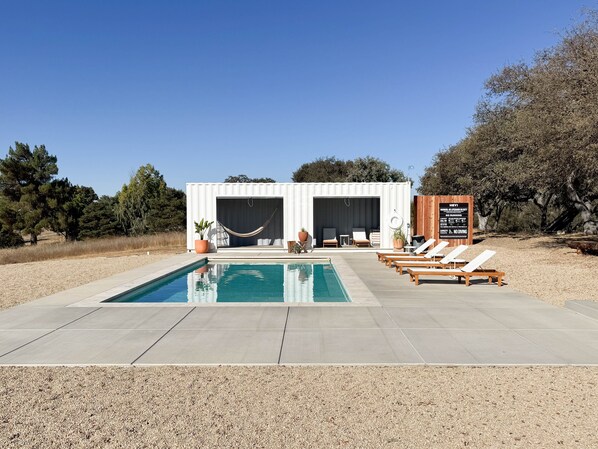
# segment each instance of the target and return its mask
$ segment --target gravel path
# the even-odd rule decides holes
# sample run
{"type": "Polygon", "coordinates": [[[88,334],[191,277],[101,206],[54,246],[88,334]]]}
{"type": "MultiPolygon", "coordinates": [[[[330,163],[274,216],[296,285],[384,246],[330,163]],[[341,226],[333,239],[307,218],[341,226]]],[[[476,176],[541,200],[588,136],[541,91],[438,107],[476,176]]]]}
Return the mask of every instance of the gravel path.
{"type": "Polygon", "coordinates": [[[492,237],[474,246],[464,253],[464,258],[469,259],[487,249],[496,250],[497,254],[487,264],[487,268],[497,268],[506,273],[506,279],[510,286],[518,290],[557,306],[563,306],[566,300],[591,300],[598,301],[598,257],[589,255],[578,255],[575,250],[569,248],[557,237],[492,237]]]}
{"type": "Polygon", "coordinates": [[[598,396],[596,368],[567,368],[327,367],[97,368],[0,368],[0,447],[166,448],[227,447],[252,448],[392,447],[429,448],[495,447],[524,448],[598,447],[598,396]]]}
{"type": "Polygon", "coordinates": [[[0,310],[97,280],[166,258],[171,257],[173,253],[156,254],[135,255],[54,260],[28,263],[0,265],[0,310]]]}

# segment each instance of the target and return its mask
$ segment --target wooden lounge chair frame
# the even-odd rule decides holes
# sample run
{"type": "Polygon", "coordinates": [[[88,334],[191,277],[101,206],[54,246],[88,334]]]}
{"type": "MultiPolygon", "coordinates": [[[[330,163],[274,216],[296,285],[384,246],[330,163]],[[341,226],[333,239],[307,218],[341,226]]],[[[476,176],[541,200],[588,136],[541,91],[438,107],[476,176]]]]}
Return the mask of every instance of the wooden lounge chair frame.
{"type": "Polygon", "coordinates": [[[470,272],[456,271],[443,271],[431,269],[426,271],[414,271],[409,268],[407,270],[410,275],[410,281],[414,282],[416,286],[419,285],[419,277],[428,275],[439,276],[451,276],[456,277],[459,283],[461,282],[461,278],[465,278],[465,285],[470,286],[470,279],[473,277],[488,277],[488,284],[492,284],[493,280],[496,279],[497,285],[502,287],[502,280],[506,273],[495,270],[480,269],[470,272]]]}
{"type": "Polygon", "coordinates": [[[442,241],[431,250],[425,255],[413,255],[405,256],[401,255],[393,256],[387,256],[385,259],[386,266],[391,267],[393,262],[398,260],[401,261],[415,261],[419,260],[423,261],[430,260],[438,260],[444,258],[444,255],[438,253],[448,246],[449,242],[442,241]]]}
{"type": "Polygon", "coordinates": [[[377,252],[378,261],[385,262],[386,257],[391,256],[410,256],[419,255],[427,249],[431,245],[435,242],[435,239],[431,238],[433,239],[429,239],[421,245],[413,252],[403,252],[399,251],[389,252],[377,252]]]}
{"type": "Polygon", "coordinates": [[[485,250],[462,268],[450,269],[428,269],[408,268],[407,270],[410,275],[410,280],[419,286],[419,280],[420,276],[455,276],[460,284],[461,278],[465,278],[466,287],[470,285],[470,279],[473,277],[487,277],[490,285],[495,278],[499,287],[502,286],[502,279],[506,273],[495,270],[481,268],[482,265],[497,253],[495,251],[485,250]]]}
{"type": "Polygon", "coordinates": [[[394,262],[399,261],[397,262],[420,261],[438,261],[445,257],[442,255],[439,255],[426,258],[420,256],[400,257],[390,257],[386,258],[384,262],[387,267],[392,267],[394,262]]]}
{"type": "Polygon", "coordinates": [[[453,268],[463,266],[468,263],[464,260],[456,258],[469,248],[467,245],[459,245],[453,248],[445,257],[438,261],[427,259],[410,260],[396,259],[390,265],[395,267],[396,271],[402,275],[405,267],[424,268],[453,268]]]}
{"type": "Polygon", "coordinates": [[[391,265],[395,267],[396,272],[402,275],[405,269],[410,267],[423,268],[431,268],[429,269],[440,268],[447,269],[464,266],[467,262],[462,260],[446,263],[442,263],[439,261],[427,261],[417,260],[419,261],[394,261],[391,265]],[[416,264],[412,263],[416,262],[416,264]]]}
{"type": "Polygon", "coordinates": [[[360,233],[363,232],[365,236],[365,228],[353,228],[352,231],[353,241],[353,245],[357,247],[361,246],[365,246],[369,247],[371,246],[370,242],[371,241],[366,238],[367,239],[357,239],[355,238],[355,234],[356,232],[360,233]]]}
{"type": "Polygon", "coordinates": [[[339,243],[336,237],[336,228],[323,228],[323,236],[324,234],[326,229],[329,229],[334,230],[335,238],[333,239],[324,239],[323,237],[322,243],[322,247],[331,246],[338,248],[339,244],[339,243]]]}

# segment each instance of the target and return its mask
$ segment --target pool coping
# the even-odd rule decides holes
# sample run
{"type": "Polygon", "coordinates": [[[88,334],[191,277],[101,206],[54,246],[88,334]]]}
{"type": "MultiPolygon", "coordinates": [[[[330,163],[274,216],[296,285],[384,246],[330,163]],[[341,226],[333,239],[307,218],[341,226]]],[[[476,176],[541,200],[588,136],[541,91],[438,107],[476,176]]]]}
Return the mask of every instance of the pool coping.
{"type": "Polygon", "coordinates": [[[238,255],[209,253],[205,255],[199,255],[191,253],[184,253],[173,257],[98,281],[47,297],[39,299],[33,302],[42,302],[47,306],[55,296],[71,298],[66,304],[61,304],[70,307],[233,307],[303,307],[338,306],[351,307],[360,306],[371,307],[382,306],[376,297],[363,282],[341,255],[335,255],[299,257],[293,255],[285,256],[261,256],[246,254],[238,255]],[[243,303],[239,302],[223,303],[146,303],[106,302],[112,298],[122,295],[200,262],[203,259],[218,261],[232,260],[241,261],[284,261],[292,262],[329,261],[334,266],[340,281],[350,298],[351,302],[281,302],[277,303],[263,302],[255,302],[243,303]]]}

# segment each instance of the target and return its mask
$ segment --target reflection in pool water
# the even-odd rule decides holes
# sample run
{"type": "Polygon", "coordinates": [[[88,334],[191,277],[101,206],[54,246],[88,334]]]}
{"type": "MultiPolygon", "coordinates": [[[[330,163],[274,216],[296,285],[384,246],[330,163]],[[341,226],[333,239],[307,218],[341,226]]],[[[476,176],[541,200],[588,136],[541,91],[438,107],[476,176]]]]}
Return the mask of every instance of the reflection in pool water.
{"type": "Polygon", "coordinates": [[[309,263],[295,264],[245,264],[217,263],[208,265],[204,268],[188,273],[188,285],[194,287],[188,289],[188,301],[204,303],[215,302],[348,302],[347,297],[331,264],[313,264],[309,263]]]}
{"type": "Polygon", "coordinates": [[[211,262],[173,275],[113,300],[115,302],[139,302],[170,303],[175,302],[206,303],[271,302],[307,303],[314,302],[350,302],[349,298],[341,284],[334,267],[329,263],[234,263],[211,262]]]}

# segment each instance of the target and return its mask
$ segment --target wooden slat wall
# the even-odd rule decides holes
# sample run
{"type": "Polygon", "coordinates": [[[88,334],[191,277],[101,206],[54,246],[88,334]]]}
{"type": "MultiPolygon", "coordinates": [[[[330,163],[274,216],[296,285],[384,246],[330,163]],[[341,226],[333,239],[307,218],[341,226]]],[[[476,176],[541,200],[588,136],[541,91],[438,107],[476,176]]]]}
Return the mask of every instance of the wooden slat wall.
{"type": "Polygon", "coordinates": [[[426,239],[434,238],[439,242],[439,207],[440,203],[469,203],[469,210],[468,223],[469,227],[468,234],[468,239],[445,239],[449,242],[449,246],[457,246],[461,244],[469,245],[473,244],[473,206],[473,196],[465,195],[447,196],[414,196],[415,222],[413,228],[414,232],[413,235],[424,235],[426,239]]]}

